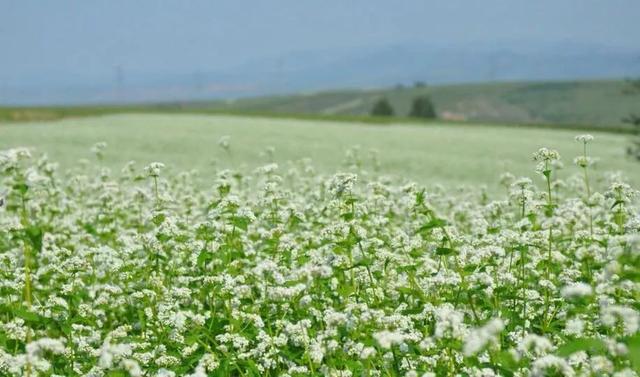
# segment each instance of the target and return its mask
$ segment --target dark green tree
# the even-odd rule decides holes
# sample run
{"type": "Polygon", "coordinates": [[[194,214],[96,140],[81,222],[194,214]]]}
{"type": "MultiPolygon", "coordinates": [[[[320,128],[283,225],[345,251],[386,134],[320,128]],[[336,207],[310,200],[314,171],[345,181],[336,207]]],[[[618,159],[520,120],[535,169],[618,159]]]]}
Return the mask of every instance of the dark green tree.
{"type": "Polygon", "coordinates": [[[370,114],[374,116],[393,116],[394,112],[393,108],[389,102],[386,98],[381,98],[376,102],[371,110],[370,114]]]}
{"type": "Polygon", "coordinates": [[[432,119],[437,117],[436,113],[435,108],[432,102],[428,96],[425,95],[414,98],[409,116],[414,117],[425,118],[432,119]]]}

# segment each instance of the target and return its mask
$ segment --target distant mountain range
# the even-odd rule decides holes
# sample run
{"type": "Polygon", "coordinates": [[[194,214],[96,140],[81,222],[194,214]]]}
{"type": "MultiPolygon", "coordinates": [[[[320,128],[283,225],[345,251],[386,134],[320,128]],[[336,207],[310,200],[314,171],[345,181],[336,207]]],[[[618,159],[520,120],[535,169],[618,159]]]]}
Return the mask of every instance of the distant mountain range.
{"type": "Polygon", "coordinates": [[[512,45],[469,45],[447,46],[412,44],[293,52],[279,56],[266,57],[218,72],[168,72],[164,74],[150,74],[127,72],[125,68],[110,80],[106,79],[74,79],[72,75],[67,78],[63,75],[53,82],[44,85],[34,82],[17,87],[0,83],[0,105],[128,103],[179,101],[245,97],[316,91],[339,88],[356,88],[367,89],[392,86],[398,84],[410,85],[418,80],[431,84],[467,83],[497,81],[533,81],[613,78],[640,76],[640,46],[636,51],[605,46],[567,42],[512,45]]]}

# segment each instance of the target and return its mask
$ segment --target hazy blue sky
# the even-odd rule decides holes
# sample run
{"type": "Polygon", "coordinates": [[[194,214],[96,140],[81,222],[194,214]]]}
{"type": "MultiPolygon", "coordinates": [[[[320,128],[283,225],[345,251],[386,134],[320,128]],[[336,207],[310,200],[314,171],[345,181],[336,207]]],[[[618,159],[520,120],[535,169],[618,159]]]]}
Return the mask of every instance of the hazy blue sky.
{"type": "Polygon", "coordinates": [[[640,44],[640,0],[454,0],[430,1],[406,0],[390,1],[367,0],[193,1],[106,0],[102,1],[24,0],[0,1],[0,84],[10,85],[39,80],[52,81],[71,77],[76,80],[113,76],[114,66],[123,65],[130,72],[157,74],[216,70],[236,65],[258,57],[271,56],[297,50],[312,50],[401,43],[413,41],[442,44],[497,44],[521,41],[538,42],[565,41],[600,44],[623,48],[637,48],[640,44]]]}

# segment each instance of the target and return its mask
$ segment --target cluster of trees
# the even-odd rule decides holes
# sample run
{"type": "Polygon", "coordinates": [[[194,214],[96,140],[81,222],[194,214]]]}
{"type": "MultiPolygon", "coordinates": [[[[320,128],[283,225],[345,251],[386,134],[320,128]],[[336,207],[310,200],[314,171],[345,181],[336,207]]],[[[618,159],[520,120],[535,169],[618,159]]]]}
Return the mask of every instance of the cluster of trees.
{"type": "MultiPolygon", "coordinates": [[[[408,116],[412,117],[432,119],[437,117],[434,105],[429,97],[424,94],[413,99],[411,109],[408,116]]],[[[392,106],[386,98],[381,98],[373,106],[370,113],[374,116],[394,116],[395,112],[392,106]]]]}

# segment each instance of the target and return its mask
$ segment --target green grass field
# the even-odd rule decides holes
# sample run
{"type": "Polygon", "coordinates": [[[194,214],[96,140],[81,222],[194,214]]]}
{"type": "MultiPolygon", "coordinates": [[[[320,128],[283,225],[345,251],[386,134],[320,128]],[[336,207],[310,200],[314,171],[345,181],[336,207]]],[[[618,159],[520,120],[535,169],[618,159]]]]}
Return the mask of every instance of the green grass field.
{"type": "MultiPolygon", "coordinates": [[[[266,158],[261,156],[268,146],[276,147],[275,161],[282,164],[308,157],[312,158],[315,166],[322,171],[333,172],[343,169],[346,150],[358,144],[365,165],[370,164],[369,150],[378,150],[382,173],[415,180],[422,183],[452,185],[481,183],[495,188],[501,171],[509,171],[516,175],[534,176],[531,155],[541,146],[559,149],[566,167],[560,174],[565,176],[577,172],[572,163],[573,157],[580,153],[580,145],[573,140],[578,131],[480,125],[434,124],[430,125],[375,125],[352,122],[336,122],[231,116],[129,114],[66,119],[62,121],[0,124],[0,149],[22,146],[32,147],[39,152],[45,152],[68,167],[79,159],[92,157],[89,149],[95,142],[106,141],[109,145],[106,154],[106,164],[117,170],[129,160],[136,160],[140,167],[151,161],[161,161],[173,170],[195,168],[207,175],[215,160],[219,166],[253,168],[266,162],[266,158]],[[231,135],[231,156],[226,155],[217,143],[222,135],[231,135]]],[[[640,166],[624,156],[626,136],[606,133],[592,133],[597,137],[591,148],[591,154],[602,159],[596,169],[602,171],[620,170],[636,182],[640,182],[640,166]]]]}

